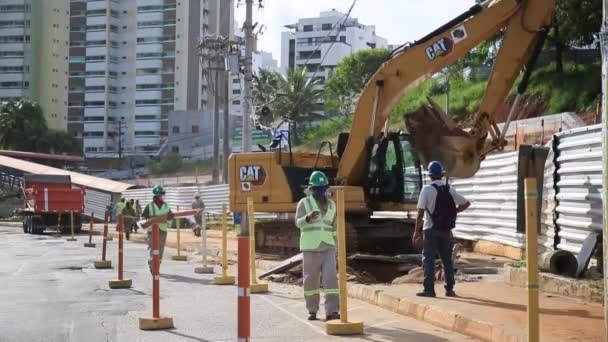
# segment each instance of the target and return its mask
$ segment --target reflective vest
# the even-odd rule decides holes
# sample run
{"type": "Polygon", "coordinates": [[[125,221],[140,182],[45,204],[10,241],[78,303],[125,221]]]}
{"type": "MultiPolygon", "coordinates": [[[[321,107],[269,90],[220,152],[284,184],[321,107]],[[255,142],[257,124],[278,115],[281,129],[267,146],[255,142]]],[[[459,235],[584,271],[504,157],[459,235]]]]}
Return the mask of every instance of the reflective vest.
{"type": "MultiPolygon", "coordinates": [[[[167,203],[163,203],[161,207],[162,208],[158,208],[156,204],[152,201],[148,206],[148,212],[151,217],[159,216],[167,214],[171,211],[167,203]]],[[[167,222],[161,223],[158,224],[160,230],[166,232],[168,228],[168,220],[167,222]]]]}
{"type": "MultiPolygon", "coordinates": [[[[322,242],[335,247],[335,240],[336,232],[333,225],[336,215],[336,205],[332,200],[328,199],[328,205],[326,213],[321,217],[322,214],[314,220],[306,223],[301,227],[300,242],[300,251],[314,250],[318,248],[322,242]]],[[[307,215],[315,211],[321,212],[317,203],[313,197],[309,196],[303,200],[304,207],[307,215]]]]}

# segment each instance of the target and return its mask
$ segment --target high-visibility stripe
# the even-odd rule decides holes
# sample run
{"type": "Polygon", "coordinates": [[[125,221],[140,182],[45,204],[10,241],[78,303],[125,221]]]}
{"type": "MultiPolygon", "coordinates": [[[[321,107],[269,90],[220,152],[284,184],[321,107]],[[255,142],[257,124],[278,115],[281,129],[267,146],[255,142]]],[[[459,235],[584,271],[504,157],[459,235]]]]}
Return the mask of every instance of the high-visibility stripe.
{"type": "Polygon", "coordinates": [[[302,227],[302,230],[307,232],[310,231],[335,231],[335,229],[333,226],[329,227],[325,226],[306,226],[302,227]]]}
{"type": "Polygon", "coordinates": [[[339,294],[339,289],[325,289],[324,292],[326,294],[337,294],[335,295],[339,294]]]}
{"type": "Polygon", "coordinates": [[[304,292],[304,296],[311,296],[320,294],[320,290],[318,289],[314,289],[316,290],[305,290],[304,292]]]}
{"type": "Polygon", "coordinates": [[[160,254],[159,250],[153,250],[152,253],[154,255],[160,255],[160,254]]]}
{"type": "Polygon", "coordinates": [[[245,297],[249,296],[250,292],[250,288],[243,288],[239,287],[238,290],[238,297],[245,297]]]}

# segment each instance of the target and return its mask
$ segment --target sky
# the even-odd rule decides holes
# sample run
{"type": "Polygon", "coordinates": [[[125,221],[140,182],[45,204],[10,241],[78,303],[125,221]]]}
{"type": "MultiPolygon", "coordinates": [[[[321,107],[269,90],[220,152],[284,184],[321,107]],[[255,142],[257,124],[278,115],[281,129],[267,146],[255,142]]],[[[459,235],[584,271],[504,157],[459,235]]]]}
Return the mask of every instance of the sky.
{"type": "MultiPolygon", "coordinates": [[[[387,38],[389,44],[401,44],[419,39],[470,8],[476,2],[473,0],[357,0],[357,1],[350,17],[358,18],[360,23],[367,25],[375,25],[377,35],[387,38]]],[[[281,32],[285,31],[284,25],[294,23],[300,18],[318,17],[320,12],[335,9],[346,14],[353,0],[263,0],[263,8],[254,7],[253,16],[253,21],[264,25],[265,29],[258,41],[258,50],[271,51],[274,59],[280,61],[281,32]]],[[[245,11],[244,0],[237,1],[236,18],[240,29],[245,18],[245,11]]],[[[253,3],[258,4],[257,0],[253,3]]]]}

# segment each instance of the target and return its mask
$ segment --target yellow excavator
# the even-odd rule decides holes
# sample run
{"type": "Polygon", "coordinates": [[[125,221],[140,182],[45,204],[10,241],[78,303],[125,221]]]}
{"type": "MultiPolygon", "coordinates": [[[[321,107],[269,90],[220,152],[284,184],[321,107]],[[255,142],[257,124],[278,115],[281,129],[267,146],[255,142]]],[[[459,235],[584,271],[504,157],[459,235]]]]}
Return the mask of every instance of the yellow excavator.
{"type": "Polygon", "coordinates": [[[485,156],[494,150],[502,150],[507,143],[505,135],[513,110],[501,132],[492,117],[504,102],[516,79],[527,64],[517,92],[522,93],[553,17],[554,0],[492,0],[473,6],[467,11],[416,42],[404,46],[382,65],[367,83],[361,94],[356,107],[350,133],[340,133],[335,156],[330,143],[329,154],[321,154],[323,143],[317,153],[293,153],[280,148],[265,152],[231,154],[229,161],[230,211],[235,212],[246,212],[247,197],[253,197],[256,211],[279,214],[279,219],[256,222],[256,247],[264,253],[297,254],[299,232],[293,223],[293,215],[298,201],[304,196],[308,178],[313,170],[322,170],[331,178],[332,190],[339,188],[344,189],[347,226],[347,251],[352,252],[389,255],[412,252],[411,238],[413,231],[414,219],[375,219],[371,217],[374,211],[414,211],[422,183],[421,168],[432,160],[442,161],[450,177],[469,177],[475,174],[485,156]],[[388,117],[394,107],[405,94],[425,80],[454,62],[479,44],[502,32],[504,36],[489,77],[487,88],[473,126],[466,130],[461,129],[433,103],[405,116],[408,133],[388,131],[388,117]]]}

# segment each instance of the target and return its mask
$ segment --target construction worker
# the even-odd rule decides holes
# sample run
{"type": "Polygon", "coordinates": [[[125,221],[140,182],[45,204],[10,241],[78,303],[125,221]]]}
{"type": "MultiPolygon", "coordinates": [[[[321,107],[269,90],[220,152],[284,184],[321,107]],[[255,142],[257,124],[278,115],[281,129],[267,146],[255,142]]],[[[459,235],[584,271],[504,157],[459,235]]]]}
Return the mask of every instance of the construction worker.
{"type": "Polygon", "coordinates": [[[320,171],[316,171],[311,174],[309,183],[308,196],[299,201],[296,212],[296,226],[301,230],[300,237],[300,249],[303,254],[303,278],[304,293],[308,314],[308,320],[316,320],[320,299],[320,279],[322,279],[326,299],[325,304],[326,320],[339,319],[339,294],[336,267],[336,205],[328,196],[327,192],[329,183],[326,175],[320,171]]]}
{"type": "MultiPolygon", "coordinates": [[[[142,218],[149,219],[158,216],[167,215],[167,221],[159,224],[159,255],[161,262],[167,237],[168,222],[173,219],[173,214],[168,204],[164,200],[165,191],[161,185],[158,185],[153,188],[153,201],[146,206],[142,214],[142,218]]],[[[152,226],[147,231],[147,237],[149,256],[148,263],[151,274],[152,272],[152,262],[153,258],[152,239],[152,226]]]]}
{"type": "Polygon", "coordinates": [[[448,185],[442,181],[445,171],[440,162],[432,161],[428,166],[428,171],[431,183],[422,188],[417,206],[418,210],[413,239],[414,245],[419,245],[422,239],[423,247],[422,252],[423,256],[424,288],[422,292],[417,293],[417,296],[426,297],[436,297],[434,285],[435,277],[435,263],[436,255],[439,254],[443,267],[446,296],[451,297],[457,296],[453,289],[455,284],[454,275],[454,266],[452,258],[453,242],[451,229],[454,228],[457,214],[465,210],[470,206],[470,202],[448,185]]]}
{"type": "Polygon", "coordinates": [[[130,234],[132,231],[133,224],[136,222],[136,214],[135,210],[132,205],[133,205],[133,200],[129,200],[131,201],[127,201],[125,206],[122,211],[123,219],[124,226],[123,229],[126,235],[126,239],[129,240],[130,238],[130,234]]]}
{"type": "Polygon", "coordinates": [[[194,200],[192,203],[192,209],[197,209],[201,212],[194,216],[196,224],[193,230],[194,233],[197,237],[201,235],[202,221],[202,215],[204,215],[205,204],[204,203],[201,198],[200,193],[197,191],[195,194],[194,200]]]}
{"type": "MultiPolygon", "coordinates": [[[[122,212],[126,205],[126,201],[124,197],[119,200],[119,201],[115,206],[114,214],[115,214],[117,222],[118,222],[118,217],[123,214],[122,213],[122,212]]],[[[118,230],[118,227],[116,227],[116,230],[118,230]]]]}

